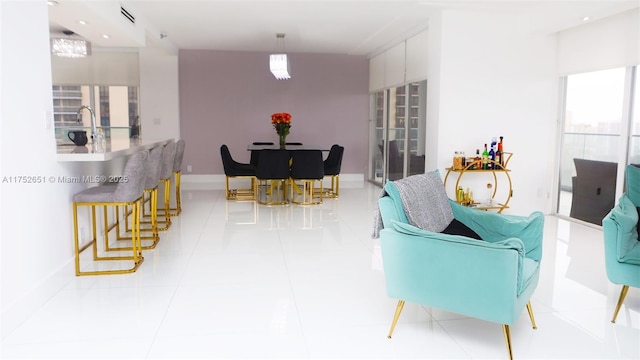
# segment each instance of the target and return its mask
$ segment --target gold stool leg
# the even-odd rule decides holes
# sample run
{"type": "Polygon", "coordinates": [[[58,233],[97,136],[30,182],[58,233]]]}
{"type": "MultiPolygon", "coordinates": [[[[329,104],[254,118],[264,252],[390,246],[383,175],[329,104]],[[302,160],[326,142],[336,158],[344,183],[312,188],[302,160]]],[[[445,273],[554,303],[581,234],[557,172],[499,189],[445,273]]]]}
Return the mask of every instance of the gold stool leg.
{"type": "Polygon", "coordinates": [[[98,255],[97,242],[97,231],[96,214],[96,210],[94,205],[91,206],[92,228],[92,236],[93,250],[93,254],[94,260],[95,260],[99,259],[98,255]]]}
{"type": "Polygon", "coordinates": [[[629,289],[629,285],[623,285],[614,313],[611,322],[615,323],[617,316],[626,296],[629,289]]]}
{"type": "Polygon", "coordinates": [[[170,180],[160,180],[160,182],[164,184],[164,209],[156,209],[163,211],[165,219],[163,221],[157,220],[158,223],[164,224],[164,226],[157,229],[160,231],[164,231],[168,230],[171,224],[171,219],[169,207],[170,207],[170,180]]]}
{"type": "Polygon", "coordinates": [[[528,313],[532,324],[533,329],[537,329],[537,326],[534,317],[531,305],[531,302],[529,301],[526,306],[527,308],[528,313]]]}
{"type": "Polygon", "coordinates": [[[181,192],[180,188],[181,178],[181,173],[180,171],[176,171],[175,173],[174,171],[175,179],[175,189],[176,205],[175,212],[172,213],[171,216],[176,216],[180,215],[181,211],[181,192]]]}
{"type": "Polygon", "coordinates": [[[398,320],[401,312],[402,312],[405,302],[404,300],[399,300],[397,304],[396,310],[393,319],[387,338],[391,339],[392,335],[398,320]]]}
{"type": "Polygon", "coordinates": [[[508,354],[509,359],[512,360],[513,358],[511,340],[510,329],[509,325],[505,324],[503,324],[503,332],[507,348],[508,354]]]}
{"type": "MultiPolygon", "coordinates": [[[[141,218],[145,216],[144,212],[145,202],[149,202],[150,206],[150,217],[150,221],[145,221],[139,220],[139,224],[150,224],[152,228],[144,228],[140,227],[139,232],[140,240],[151,240],[152,244],[141,246],[141,250],[147,250],[154,249],[160,241],[158,226],[157,202],[158,192],[157,188],[150,190],[144,190],[144,193],[149,193],[149,200],[141,200],[139,213],[141,218]],[[144,237],[141,233],[147,233],[148,231],[152,234],[144,237]]],[[[123,241],[128,241],[132,240],[133,233],[131,236],[121,236],[117,220],[115,225],[116,229],[117,239],[123,241]]],[[[117,251],[126,250],[132,250],[132,247],[119,247],[115,248],[109,248],[108,251],[119,250],[117,251]]],[[[132,207],[132,212],[125,211],[125,216],[133,215],[133,205],[132,207]]],[[[133,229],[133,225],[131,229],[126,229],[126,231],[132,233],[133,229]]],[[[118,206],[116,206],[116,215],[118,218],[118,206]]]]}
{"type": "Polygon", "coordinates": [[[77,207],[78,207],[76,203],[74,203],[73,206],[73,211],[74,233],[74,239],[75,261],[75,265],[76,275],[77,277],[80,273],[80,258],[79,239],[78,222],[77,207]]]}

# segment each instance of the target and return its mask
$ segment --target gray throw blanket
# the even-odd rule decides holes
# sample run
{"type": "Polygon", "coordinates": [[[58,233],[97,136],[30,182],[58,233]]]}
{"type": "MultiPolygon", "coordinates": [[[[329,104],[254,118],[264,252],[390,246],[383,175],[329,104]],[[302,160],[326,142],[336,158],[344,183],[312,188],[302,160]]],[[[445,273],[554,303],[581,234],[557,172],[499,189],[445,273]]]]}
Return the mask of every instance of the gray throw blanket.
{"type": "MultiPolygon", "coordinates": [[[[444,185],[438,173],[434,172],[429,172],[424,174],[410,176],[393,182],[397,190],[409,223],[424,230],[435,232],[441,232],[450,224],[454,217],[444,185]]],[[[379,208],[376,208],[374,215],[374,224],[372,238],[378,238],[380,230],[383,228],[383,224],[379,208]]],[[[384,188],[380,194],[380,198],[389,195],[384,188]]]]}

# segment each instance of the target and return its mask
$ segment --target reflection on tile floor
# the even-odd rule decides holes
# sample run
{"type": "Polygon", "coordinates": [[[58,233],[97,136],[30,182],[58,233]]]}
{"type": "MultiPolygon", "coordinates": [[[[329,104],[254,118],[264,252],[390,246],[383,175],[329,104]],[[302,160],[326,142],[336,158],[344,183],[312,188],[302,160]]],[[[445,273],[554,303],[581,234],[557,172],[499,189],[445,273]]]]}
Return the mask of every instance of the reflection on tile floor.
{"type": "MultiPolygon", "coordinates": [[[[414,304],[407,303],[391,341],[386,336],[397,301],[386,296],[378,241],[370,239],[372,216],[379,188],[369,184],[342,188],[340,199],[328,200],[316,207],[289,206],[279,207],[256,206],[254,202],[226,202],[222,190],[184,184],[183,211],[155,249],[145,252],[145,262],[135,274],[78,278],[69,273],[69,284],[2,342],[2,358],[339,358],[480,358],[507,358],[500,325],[414,304]]],[[[511,330],[515,358],[522,359],[640,359],[640,289],[631,288],[616,324],[609,323],[621,287],[609,283],[605,274],[601,230],[548,216],[545,225],[544,252],[539,285],[532,299],[538,330],[531,329],[526,310],[511,330]]]]}

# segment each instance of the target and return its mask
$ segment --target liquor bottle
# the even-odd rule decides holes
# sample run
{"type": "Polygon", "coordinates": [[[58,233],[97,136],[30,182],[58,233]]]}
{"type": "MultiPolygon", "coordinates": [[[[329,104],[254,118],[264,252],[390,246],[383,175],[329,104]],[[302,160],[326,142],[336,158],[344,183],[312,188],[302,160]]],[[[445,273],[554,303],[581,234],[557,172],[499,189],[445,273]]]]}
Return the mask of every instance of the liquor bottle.
{"type": "Polygon", "coordinates": [[[504,161],[503,157],[502,142],[503,138],[504,137],[500,136],[500,141],[498,144],[498,146],[496,154],[496,163],[499,164],[499,169],[504,169],[504,161]]]}
{"type": "Polygon", "coordinates": [[[482,154],[482,168],[483,170],[487,170],[488,168],[488,160],[489,154],[487,150],[487,144],[484,144],[484,150],[482,154]]]}
{"type": "Polygon", "coordinates": [[[491,145],[489,152],[489,160],[492,160],[488,162],[488,168],[491,169],[497,168],[498,167],[494,167],[495,161],[495,142],[492,142],[491,145]]]}
{"type": "Polygon", "coordinates": [[[481,161],[480,152],[478,148],[476,151],[476,155],[474,159],[472,168],[475,170],[477,170],[481,169],[482,164],[481,161]]]}

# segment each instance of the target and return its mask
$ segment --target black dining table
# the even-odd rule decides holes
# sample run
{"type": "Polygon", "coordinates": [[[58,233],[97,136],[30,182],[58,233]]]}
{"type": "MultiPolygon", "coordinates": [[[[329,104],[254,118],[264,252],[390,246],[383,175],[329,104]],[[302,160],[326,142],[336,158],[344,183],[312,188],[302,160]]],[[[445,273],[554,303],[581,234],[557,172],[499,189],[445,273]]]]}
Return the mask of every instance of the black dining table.
{"type": "MultiPolygon", "coordinates": [[[[286,145],[285,148],[287,150],[319,150],[325,152],[330,151],[330,147],[314,145],[308,145],[286,145]]],[[[280,149],[279,144],[268,145],[262,144],[250,143],[247,148],[248,151],[265,150],[276,150],[280,149]]]]}

